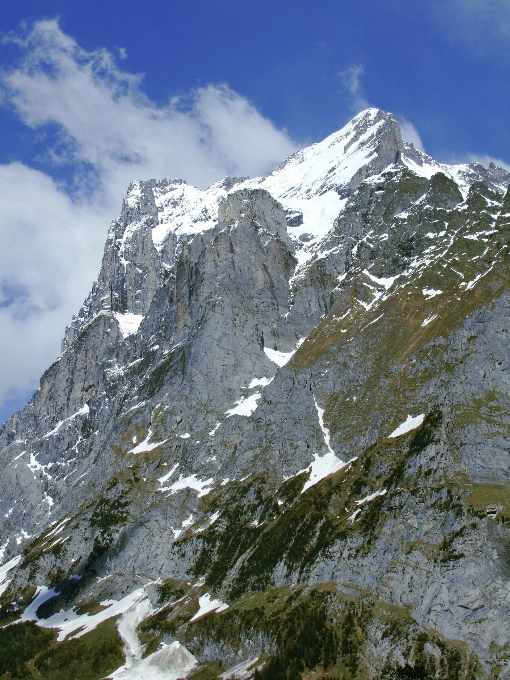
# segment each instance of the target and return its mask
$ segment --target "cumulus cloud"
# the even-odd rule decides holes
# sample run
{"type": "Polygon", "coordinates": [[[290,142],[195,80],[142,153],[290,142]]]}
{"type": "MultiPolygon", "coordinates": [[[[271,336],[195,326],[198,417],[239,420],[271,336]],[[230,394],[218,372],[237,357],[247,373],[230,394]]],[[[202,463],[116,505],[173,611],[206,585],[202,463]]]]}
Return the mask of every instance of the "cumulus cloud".
{"type": "Polygon", "coordinates": [[[350,96],[352,113],[357,113],[371,106],[365,96],[361,83],[361,78],[364,72],[364,68],[362,64],[355,64],[340,73],[344,87],[346,88],[350,96]]]}
{"type": "Polygon", "coordinates": [[[402,139],[408,143],[412,143],[417,150],[424,152],[424,149],[422,141],[418,132],[412,123],[405,119],[406,118],[400,117],[399,122],[402,139]]]}
{"type": "Polygon", "coordinates": [[[226,175],[265,175],[299,146],[287,134],[261,115],[249,101],[223,84],[206,86],[159,107],[142,93],[142,76],[121,71],[109,50],[84,51],[73,38],[62,32],[56,20],[46,20],[7,38],[18,45],[22,54],[20,62],[0,75],[0,101],[11,108],[30,129],[58,130],[58,143],[47,149],[47,158],[67,174],[67,184],[58,183],[50,175],[17,162],[0,166],[0,234],[2,242],[0,253],[0,349],[3,359],[0,370],[0,404],[37,386],[37,378],[58,354],[63,328],[77,310],[99,268],[108,222],[116,215],[128,184],[134,179],[180,177],[202,189],[226,175]]]}
{"type": "Polygon", "coordinates": [[[21,163],[0,165],[0,236],[2,244],[0,251],[0,367],[0,407],[6,400],[19,399],[37,386],[37,379],[42,372],[58,355],[59,341],[65,326],[85,295],[100,263],[101,243],[105,238],[107,214],[96,206],[73,201],[50,177],[21,163]]]}

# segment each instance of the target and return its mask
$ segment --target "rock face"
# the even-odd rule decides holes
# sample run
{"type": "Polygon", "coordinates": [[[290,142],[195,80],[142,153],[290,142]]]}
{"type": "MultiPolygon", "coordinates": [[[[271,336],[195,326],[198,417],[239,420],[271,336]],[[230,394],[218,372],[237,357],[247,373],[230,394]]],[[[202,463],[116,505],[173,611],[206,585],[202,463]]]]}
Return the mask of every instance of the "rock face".
{"type": "Polygon", "coordinates": [[[155,667],[175,649],[181,650],[182,672],[225,677],[295,678],[315,671],[342,678],[410,678],[508,677],[510,644],[509,317],[510,174],[492,165],[443,166],[404,142],[392,115],[370,108],[325,141],[296,153],[265,179],[228,178],[202,192],[180,180],[133,182],[109,233],[99,278],[65,334],[61,357],[43,375],[38,393],[0,431],[3,472],[1,502],[3,556],[0,617],[10,635],[35,636],[20,677],[50,677],[73,644],[40,637],[46,628],[81,630],[90,654],[103,658],[94,678],[111,672],[93,627],[116,615],[127,662],[113,677],[136,677],[136,668],[155,667]]]}

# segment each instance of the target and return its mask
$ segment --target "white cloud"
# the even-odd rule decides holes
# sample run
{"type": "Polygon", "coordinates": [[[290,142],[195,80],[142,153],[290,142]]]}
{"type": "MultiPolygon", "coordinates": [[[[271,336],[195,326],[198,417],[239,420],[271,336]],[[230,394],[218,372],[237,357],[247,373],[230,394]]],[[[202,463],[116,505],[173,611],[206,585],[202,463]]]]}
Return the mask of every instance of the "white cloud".
{"type": "Polygon", "coordinates": [[[142,93],[140,76],[121,71],[108,50],[84,51],[71,37],[63,33],[54,19],[38,22],[23,34],[11,35],[9,39],[20,46],[23,56],[19,64],[1,74],[0,101],[14,110],[29,128],[52,126],[60,130],[60,142],[47,152],[72,176],[71,189],[58,185],[51,177],[18,162],[0,166],[0,234],[2,245],[0,252],[0,338],[2,359],[0,371],[0,404],[8,398],[35,388],[40,374],[58,354],[63,329],[78,308],[99,268],[101,254],[109,221],[116,216],[129,181],[136,179],[180,177],[202,189],[228,174],[256,176],[267,173],[297,149],[297,144],[258,112],[250,102],[224,85],[211,85],[194,91],[186,97],[174,98],[165,106],[156,105],[142,93]]]}
{"type": "Polygon", "coordinates": [[[37,386],[37,378],[58,354],[60,338],[67,323],[87,291],[100,263],[100,255],[107,228],[106,215],[93,204],[75,203],[45,174],[20,163],[13,163],[8,165],[0,165],[0,234],[2,245],[0,252],[0,371],[0,405],[6,399],[19,397],[37,386]]]}
{"type": "Polygon", "coordinates": [[[508,56],[506,49],[500,50],[508,45],[508,39],[510,35],[510,0],[435,0],[430,3],[429,9],[438,26],[448,38],[459,40],[469,45],[470,51],[474,49],[480,54],[484,55],[490,52],[499,56],[506,60],[508,56]]]}
{"type": "Polygon", "coordinates": [[[412,123],[401,117],[399,121],[402,139],[408,143],[412,143],[417,150],[424,152],[424,149],[422,141],[418,132],[412,123]]]}
{"type": "Polygon", "coordinates": [[[340,73],[342,81],[350,96],[351,102],[351,108],[355,114],[369,107],[370,105],[364,94],[364,93],[361,83],[361,76],[363,75],[364,69],[363,64],[356,64],[340,73]]]}

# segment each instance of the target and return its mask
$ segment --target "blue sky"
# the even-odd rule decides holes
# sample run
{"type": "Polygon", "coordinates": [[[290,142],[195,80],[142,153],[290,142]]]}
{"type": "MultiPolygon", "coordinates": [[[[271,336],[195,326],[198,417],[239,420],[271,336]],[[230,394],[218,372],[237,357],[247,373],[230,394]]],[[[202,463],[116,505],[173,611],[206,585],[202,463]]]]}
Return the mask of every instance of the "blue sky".
{"type": "Polygon", "coordinates": [[[392,112],[406,124],[408,135],[439,161],[460,162],[476,158],[510,164],[510,2],[506,0],[292,0],[143,0],[89,0],[79,3],[57,0],[20,0],[16,3],[2,3],[0,30],[5,38],[0,47],[0,332],[0,351],[4,359],[0,374],[0,421],[29,399],[43,370],[57,357],[64,326],[78,308],[98,270],[108,223],[117,213],[129,179],[181,176],[202,187],[226,174],[263,174],[298,147],[321,139],[342,126],[355,113],[369,104],[392,112]]]}

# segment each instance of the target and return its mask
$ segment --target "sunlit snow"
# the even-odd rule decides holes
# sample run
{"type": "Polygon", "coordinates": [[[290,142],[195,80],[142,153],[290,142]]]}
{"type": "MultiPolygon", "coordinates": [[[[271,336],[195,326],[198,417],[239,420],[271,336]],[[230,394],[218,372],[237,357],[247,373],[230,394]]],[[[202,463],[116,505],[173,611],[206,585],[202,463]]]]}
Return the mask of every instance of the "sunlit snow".
{"type": "Polygon", "coordinates": [[[421,414],[414,417],[408,415],[406,421],[397,427],[388,437],[391,438],[395,438],[400,436],[418,427],[423,423],[426,414],[421,414]]]}
{"type": "Polygon", "coordinates": [[[357,508],[352,515],[349,516],[348,520],[351,524],[355,521],[357,516],[361,513],[361,508],[357,508]]]}
{"type": "Polygon", "coordinates": [[[243,398],[237,402],[235,406],[231,409],[224,413],[229,417],[236,415],[248,417],[256,410],[258,406],[257,402],[261,397],[261,393],[255,393],[246,398],[243,398]]]}
{"type": "Polygon", "coordinates": [[[303,493],[309,488],[331,474],[341,469],[347,464],[337,457],[331,446],[329,430],[325,426],[323,420],[324,410],[318,406],[317,402],[314,400],[318,416],[319,422],[324,438],[325,443],[328,449],[328,453],[321,457],[317,453],[313,453],[314,459],[307,468],[305,468],[296,473],[296,476],[305,472],[310,472],[309,477],[304,486],[301,493],[303,493]]]}
{"type": "Polygon", "coordinates": [[[285,353],[270,349],[271,348],[264,347],[264,351],[268,358],[273,362],[282,368],[290,360],[295,353],[296,349],[290,352],[285,353]]]}
{"type": "Polygon", "coordinates": [[[364,270],[364,274],[370,278],[375,283],[382,286],[387,290],[392,286],[394,282],[400,275],[392,277],[384,278],[380,278],[376,277],[366,270],[364,270]]]}
{"type": "Polygon", "coordinates": [[[209,433],[210,437],[211,435],[213,438],[216,433],[221,424],[221,422],[218,422],[214,427],[209,433]]]}
{"type": "Polygon", "coordinates": [[[364,504],[368,503],[378,497],[381,496],[385,495],[387,493],[387,489],[384,489],[377,491],[361,499],[356,501],[356,504],[359,506],[366,505],[364,504]]]}
{"type": "Polygon", "coordinates": [[[227,609],[229,605],[217,599],[211,599],[210,595],[211,594],[207,593],[199,598],[199,610],[189,621],[194,621],[208,613],[214,611],[218,613],[227,609]]]}
{"type": "Polygon", "coordinates": [[[93,615],[84,614],[80,615],[73,610],[61,611],[48,618],[39,620],[36,613],[38,608],[47,600],[59,593],[55,590],[51,590],[44,586],[39,586],[34,600],[25,610],[21,617],[20,621],[35,621],[39,626],[59,630],[58,641],[64,640],[68,635],[75,633],[73,637],[78,638],[96,628],[99,624],[108,619],[128,611],[136,603],[148,597],[143,588],[135,591],[118,601],[114,600],[106,600],[99,603],[106,608],[93,615]]]}
{"type": "Polygon", "coordinates": [[[271,349],[267,347],[264,347],[264,351],[267,357],[274,363],[281,367],[287,364],[300,346],[304,343],[305,338],[301,338],[297,343],[295,349],[290,352],[282,352],[271,349]]]}
{"type": "Polygon", "coordinates": [[[170,471],[161,477],[157,478],[160,484],[164,484],[174,473],[179,465],[179,463],[176,463],[171,469],[170,471]]]}
{"type": "Polygon", "coordinates": [[[145,439],[141,442],[134,448],[131,451],[131,453],[137,454],[150,451],[165,443],[168,440],[161,440],[163,441],[148,443],[153,433],[150,427],[148,433],[145,439]]]}
{"type": "Polygon", "coordinates": [[[270,377],[272,378],[261,377],[263,378],[254,378],[250,383],[248,386],[248,389],[252,389],[259,386],[264,387],[270,384],[274,378],[274,376],[270,377]]]}
{"type": "Polygon", "coordinates": [[[115,313],[114,315],[118,323],[123,336],[125,338],[137,332],[142,321],[145,316],[129,313],[115,313]]]}
{"type": "Polygon", "coordinates": [[[423,295],[428,299],[429,299],[438,295],[442,294],[443,291],[441,290],[424,288],[422,291],[423,295]]]}
{"type": "Polygon", "coordinates": [[[56,434],[64,423],[74,420],[77,416],[85,416],[89,414],[89,408],[88,404],[84,404],[78,411],[69,417],[64,420],[59,422],[51,431],[45,434],[43,438],[47,438],[56,434]]]}
{"type": "Polygon", "coordinates": [[[431,315],[433,316],[428,317],[422,322],[421,326],[424,327],[426,326],[435,319],[437,318],[437,315],[435,314],[431,315]]]}
{"type": "Polygon", "coordinates": [[[159,489],[160,492],[169,492],[173,494],[188,488],[198,492],[198,498],[207,495],[212,490],[213,478],[210,478],[206,480],[201,480],[194,474],[186,477],[180,476],[178,480],[168,487],[164,487],[159,489]]]}

